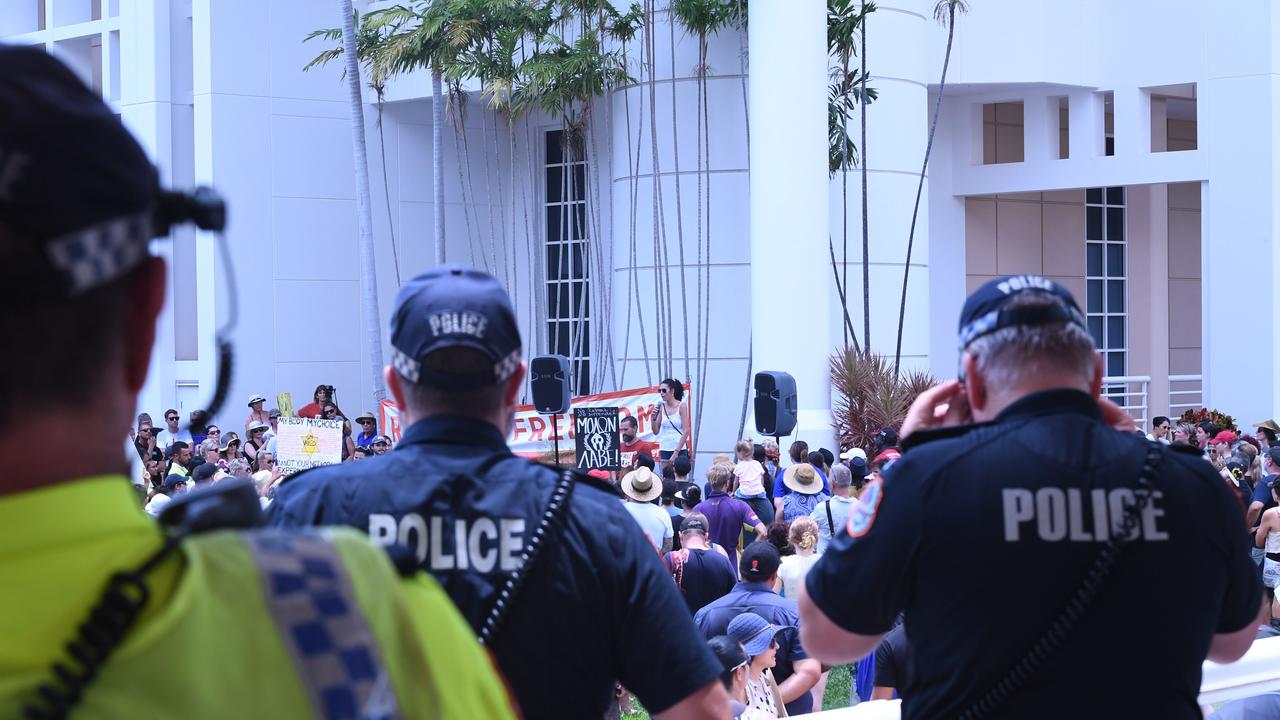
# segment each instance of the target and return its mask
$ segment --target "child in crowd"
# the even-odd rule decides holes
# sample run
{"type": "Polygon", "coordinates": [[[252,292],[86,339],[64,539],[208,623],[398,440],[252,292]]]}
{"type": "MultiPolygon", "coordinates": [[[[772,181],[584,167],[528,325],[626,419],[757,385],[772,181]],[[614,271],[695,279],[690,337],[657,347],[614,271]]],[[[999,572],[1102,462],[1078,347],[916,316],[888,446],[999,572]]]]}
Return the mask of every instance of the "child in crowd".
{"type": "Polygon", "coordinates": [[[754,458],[754,444],[749,440],[741,440],[735,446],[736,463],[734,467],[735,487],[734,497],[747,502],[763,524],[767,526],[773,521],[773,507],[765,488],[765,470],[762,464],[754,458]]]}

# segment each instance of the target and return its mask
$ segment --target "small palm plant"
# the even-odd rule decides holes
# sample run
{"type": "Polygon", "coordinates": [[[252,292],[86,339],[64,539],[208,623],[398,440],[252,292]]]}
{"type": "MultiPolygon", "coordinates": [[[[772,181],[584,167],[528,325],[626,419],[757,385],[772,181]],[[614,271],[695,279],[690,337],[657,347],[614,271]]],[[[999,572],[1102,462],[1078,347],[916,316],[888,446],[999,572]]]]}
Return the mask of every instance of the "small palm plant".
{"type": "Polygon", "coordinates": [[[911,404],[919,394],[937,383],[936,379],[927,372],[913,370],[897,374],[890,358],[847,347],[829,358],[832,389],[835,396],[832,409],[833,425],[841,448],[859,447],[865,449],[872,447],[875,436],[885,427],[899,428],[911,404]]]}

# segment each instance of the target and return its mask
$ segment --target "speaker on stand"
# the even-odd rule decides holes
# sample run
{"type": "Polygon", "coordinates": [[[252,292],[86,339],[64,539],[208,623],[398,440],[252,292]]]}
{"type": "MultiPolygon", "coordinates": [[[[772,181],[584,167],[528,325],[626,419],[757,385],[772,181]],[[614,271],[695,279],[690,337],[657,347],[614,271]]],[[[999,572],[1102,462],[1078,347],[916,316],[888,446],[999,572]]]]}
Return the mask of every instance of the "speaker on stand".
{"type": "Polygon", "coordinates": [[[790,374],[781,371],[760,371],[754,375],[754,412],[756,429],[759,434],[775,437],[775,442],[779,437],[790,435],[796,427],[798,414],[798,405],[795,379],[790,374]]]}
{"type": "Polygon", "coordinates": [[[539,414],[552,415],[553,443],[557,465],[559,463],[558,434],[558,415],[569,411],[570,403],[570,367],[568,358],[562,355],[544,355],[533,358],[530,364],[530,387],[535,409],[539,414]]]}

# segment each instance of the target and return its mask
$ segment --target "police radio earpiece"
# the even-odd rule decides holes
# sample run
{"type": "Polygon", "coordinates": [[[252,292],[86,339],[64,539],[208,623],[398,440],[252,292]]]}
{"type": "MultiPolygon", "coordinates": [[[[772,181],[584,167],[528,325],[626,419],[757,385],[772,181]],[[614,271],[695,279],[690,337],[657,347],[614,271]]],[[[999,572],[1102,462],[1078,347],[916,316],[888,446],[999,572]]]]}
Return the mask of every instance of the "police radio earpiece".
{"type": "MultiPolygon", "coordinates": [[[[228,290],[228,313],[226,322],[214,332],[218,358],[217,371],[213,396],[204,408],[209,418],[213,419],[224,404],[230,388],[234,359],[230,336],[238,321],[238,294],[235,273],[224,231],[227,218],[226,204],[222,196],[210,187],[202,186],[189,193],[178,191],[161,191],[158,198],[154,221],[157,234],[166,234],[175,226],[190,222],[200,229],[215,232],[228,290]]],[[[183,428],[190,431],[190,421],[183,428]]]]}

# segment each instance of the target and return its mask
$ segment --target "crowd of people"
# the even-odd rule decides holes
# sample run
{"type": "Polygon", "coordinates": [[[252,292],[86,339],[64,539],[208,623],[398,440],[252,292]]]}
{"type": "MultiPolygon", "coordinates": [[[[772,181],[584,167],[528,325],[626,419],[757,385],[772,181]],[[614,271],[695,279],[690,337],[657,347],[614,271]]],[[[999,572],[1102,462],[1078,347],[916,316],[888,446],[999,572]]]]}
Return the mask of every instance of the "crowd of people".
{"type": "MultiPolygon", "coordinates": [[[[264,508],[269,505],[286,474],[277,461],[280,408],[265,409],[266,397],[254,393],[247,400],[248,415],[225,430],[203,410],[192,410],[184,424],[178,410],[170,408],[163,413],[163,425],[156,425],[150,413],[139,413],[135,426],[130,429],[130,438],[142,464],[142,472],[132,479],[148,513],[155,516],[174,498],[202,485],[212,484],[229,477],[252,481],[264,508]]],[[[312,402],[297,410],[296,417],[342,421],[342,461],[354,461],[388,452],[395,445],[390,437],[379,432],[377,415],[370,411],[363,412],[353,419],[344,414],[337,402],[335,387],[321,384],[313,391],[312,402]]]]}

